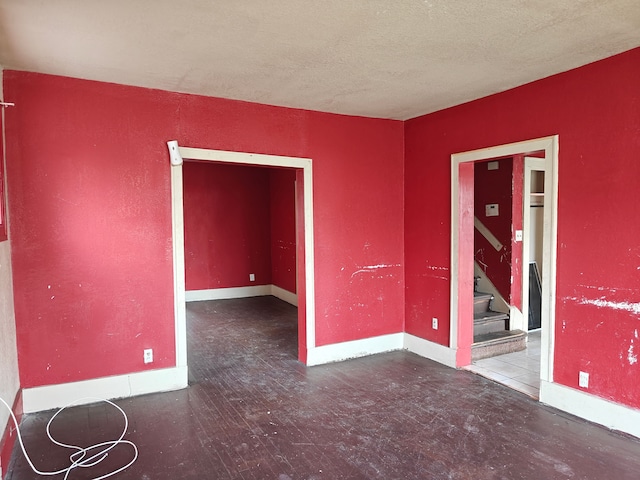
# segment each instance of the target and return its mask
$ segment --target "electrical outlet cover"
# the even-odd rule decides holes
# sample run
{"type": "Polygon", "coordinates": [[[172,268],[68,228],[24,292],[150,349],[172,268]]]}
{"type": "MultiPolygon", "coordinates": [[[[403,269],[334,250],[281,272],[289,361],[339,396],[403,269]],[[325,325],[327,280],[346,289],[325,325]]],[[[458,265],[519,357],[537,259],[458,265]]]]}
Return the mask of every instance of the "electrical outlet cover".
{"type": "Polygon", "coordinates": [[[144,361],[145,364],[152,363],[153,361],[153,350],[151,349],[145,349],[143,353],[143,357],[144,361]]]}
{"type": "Polygon", "coordinates": [[[579,387],[584,388],[588,388],[589,382],[589,373],[580,371],[579,374],[579,387]]]}

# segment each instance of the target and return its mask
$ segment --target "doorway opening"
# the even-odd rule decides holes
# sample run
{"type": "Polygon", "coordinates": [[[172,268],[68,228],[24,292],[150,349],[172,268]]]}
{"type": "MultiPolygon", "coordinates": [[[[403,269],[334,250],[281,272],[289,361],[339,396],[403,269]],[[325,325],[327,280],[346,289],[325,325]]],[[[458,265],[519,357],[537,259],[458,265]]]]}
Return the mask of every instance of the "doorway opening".
{"type": "Polygon", "coordinates": [[[295,169],[296,175],[295,190],[296,206],[296,262],[297,272],[296,277],[298,300],[298,359],[306,364],[307,352],[315,347],[315,307],[313,230],[312,159],[184,147],[178,147],[169,143],[170,153],[173,149],[171,166],[172,224],[174,279],[174,297],[176,352],[176,366],[187,368],[187,347],[184,228],[183,175],[183,159],[216,163],[266,167],[274,167],[295,169]]]}
{"type": "MultiPolygon", "coordinates": [[[[528,364],[539,366],[538,381],[553,382],[553,361],[555,309],[557,170],[558,137],[554,136],[452,155],[452,168],[451,323],[450,346],[456,353],[456,367],[469,367],[472,363],[475,349],[481,347],[474,338],[474,299],[476,295],[477,269],[473,267],[476,256],[474,235],[477,225],[474,204],[474,170],[479,166],[495,168],[495,159],[508,158],[521,158],[519,166],[514,162],[513,170],[517,172],[519,191],[513,193],[514,216],[510,221],[511,234],[507,241],[511,243],[508,260],[511,265],[505,291],[507,319],[504,328],[503,336],[511,336],[520,330],[524,337],[530,330],[533,343],[539,338],[539,347],[533,347],[528,364]],[[529,279],[536,270],[540,273],[540,290],[536,298],[530,301],[529,290],[532,285],[529,279]],[[529,318],[534,306],[538,305],[540,328],[536,328],[529,318]],[[532,205],[542,204],[541,214],[531,214],[532,205]],[[531,254],[539,264],[530,266],[531,254]],[[535,356],[535,348],[539,348],[539,357],[535,356]]],[[[493,217],[496,205],[488,202],[482,213],[493,217]]],[[[506,248],[498,241],[495,247],[505,255],[506,248]]],[[[493,379],[501,379],[507,384],[512,383],[506,375],[493,379]]]]}
{"type": "Polygon", "coordinates": [[[471,370],[477,373],[538,399],[540,384],[541,332],[541,288],[542,246],[544,235],[543,213],[544,177],[544,152],[536,152],[526,156],[522,154],[474,163],[474,256],[474,320],[471,370]]]}

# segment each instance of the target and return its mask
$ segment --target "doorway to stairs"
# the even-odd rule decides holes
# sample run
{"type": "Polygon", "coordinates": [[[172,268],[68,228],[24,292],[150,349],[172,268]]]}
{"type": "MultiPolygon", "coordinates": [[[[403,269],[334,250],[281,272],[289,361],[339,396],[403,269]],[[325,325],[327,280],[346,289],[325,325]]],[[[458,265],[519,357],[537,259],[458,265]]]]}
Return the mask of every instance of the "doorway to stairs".
{"type": "Polygon", "coordinates": [[[519,375],[530,384],[534,375],[544,389],[545,382],[553,382],[553,341],[555,282],[557,179],[557,136],[538,139],[452,155],[452,246],[451,321],[450,346],[456,350],[456,367],[465,367],[537,397],[538,389],[527,388],[526,383],[512,378],[519,375]],[[514,169],[521,189],[513,193],[513,218],[506,214],[502,221],[508,220],[506,239],[503,234],[501,243],[481,221],[495,216],[499,205],[483,200],[481,209],[474,205],[474,172],[476,168],[496,169],[496,159],[518,159],[519,163],[514,169]],[[488,299],[497,296],[505,300],[496,310],[506,313],[508,318],[500,312],[483,316],[497,318],[493,325],[500,326],[501,332],[491,334],[488,321],[474,331],[474,302],[490,284],[488,299]],[[474,266],[474,260],[479,259],[481,265],[486,258],[478,254],[474,240],[474,231],[483,231],[484,248],[495,248],[494,271],[503,268],[500,290],[485,278],[478,280],[478,273],[488,270],[489,265],[474,266]],[[533,280],[536,267],[541,274],[540,284],[541,289],[531,305],[529,301],[530,276],[533,280]],[[513,340],[521,342],[521,346],[512,349],[524,351],[515,355],[504,347],[513,340]],[[537,313],[540,328],[529,320],[530,312],[537,313]],[[494,345],[481,343],[493,336],[494,345]],[[479,362],[493,364],[491,370],[486,366],[480,367],[479,362]],[[483,359],[501,353],[508,356],[483,359]],[[532,207],[539,204],[546,208],[532,207]],[[501,365],[502,373],[496,372],[501,365]],[[533,257],[535,266],[530,266],[533,257]],[[529,332],[529,343],[525,342],[529,332]]]}

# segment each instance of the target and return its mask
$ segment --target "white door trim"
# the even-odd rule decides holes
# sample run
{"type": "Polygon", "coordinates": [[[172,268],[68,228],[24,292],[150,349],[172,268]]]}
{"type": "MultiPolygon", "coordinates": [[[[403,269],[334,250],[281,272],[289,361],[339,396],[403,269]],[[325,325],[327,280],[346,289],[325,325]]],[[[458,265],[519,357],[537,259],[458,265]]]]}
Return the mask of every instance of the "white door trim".
{"type": "MultiPolygon", "coordinates": [[[[315,348],[315,299],[313,201],[313,189],[312,160],[307,158],[291,157],[185,147],[178,147],[180,158],[187,159],[247,165],[252,166],[270,166],[303,169],[304,207],[304,240],[305,262],[306,347],[308,352],[315,348]]],[[[187,366],[186,314],[185,299],[184,229],[183,188],[182,161],[175,161],[173,156],[171,165],[172,223],[174,282],[174,306],[175,320],[176,366],[187,366]]]]}
{"type": "Polygon", "coordinates": [[[524,176],[523,215],[523,235],[522,248],[523,252],[522,269],[522,279],[521,283],[522,293],[522,310],[523,316],[521,324],[517,328],[524,331],[528,331],[529,309],[529,252],[532,239],[531,236],[531,180],[533,171],[545,171],[545,160],[541,158],[529,157],[524,157],[524,176]]]}
{"type": "MultiPolygon", "coordinates": [[[[558,158],[558,135],[454,154],[451,157],[451,203],[452,207],[451,218],[451,280],[450,303],[450,348],[455,351],[469,346],[458,345],[459,319],[458,311],[459,307],[459,260],[458,255],[460,242],[459,233],[461,206],[459,200],[460,187],[459,174],[461,164],[521,154],[544,151],[545,155],[545,201],[544,222],[543,259],[542,324],[541,379],[547,382],[553,382],[553,366],[555,314],[557,236],[558,158]]],[[[472,241],[473,235],[471,231],[466,241],[472,241]]],[[[466,365],[455,365],[461,367],[466,365]]]]}

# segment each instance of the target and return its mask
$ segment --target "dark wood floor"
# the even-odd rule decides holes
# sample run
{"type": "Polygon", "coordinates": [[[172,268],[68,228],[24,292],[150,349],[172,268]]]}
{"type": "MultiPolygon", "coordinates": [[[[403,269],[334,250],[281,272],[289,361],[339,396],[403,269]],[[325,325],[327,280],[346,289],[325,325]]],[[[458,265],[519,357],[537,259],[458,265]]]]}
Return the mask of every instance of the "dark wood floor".
{"type": "MultiPolygon", "coordinates": [[[[525,395],[466,371],[457,371],[406,352],[396,352],[308,369],[296,361],[296,309],[270,296],[250,299],[191,303],[188,307],[189,361],[192,386],[182,391],[119,400],[131,420],[127,439],[134,441],[140,450],[139,461],[113,479],[261,479],[289,480],[334,479],[640,479],[640,442],[541,405],[525,395]]],[[[75,408],[66,412],[56,428],[61,440],[91,443],[117,436],[121,421],[111,408],[101,405],[75,408]]],[[[28,446],[39,468],[52,469],[69,462],[45,438],[44,426],[51,413],[27,415],[22,424],[28,446]]],[[[41,478],[31,473],[21,454],[14,451],[8,480],[41,478]]],[[[70,479],[94,478],[102,473],[102,466],[72,473],[70,479]]],[[[120,446],[106,462],[125,463],[131,451],[120,446]]]]}

